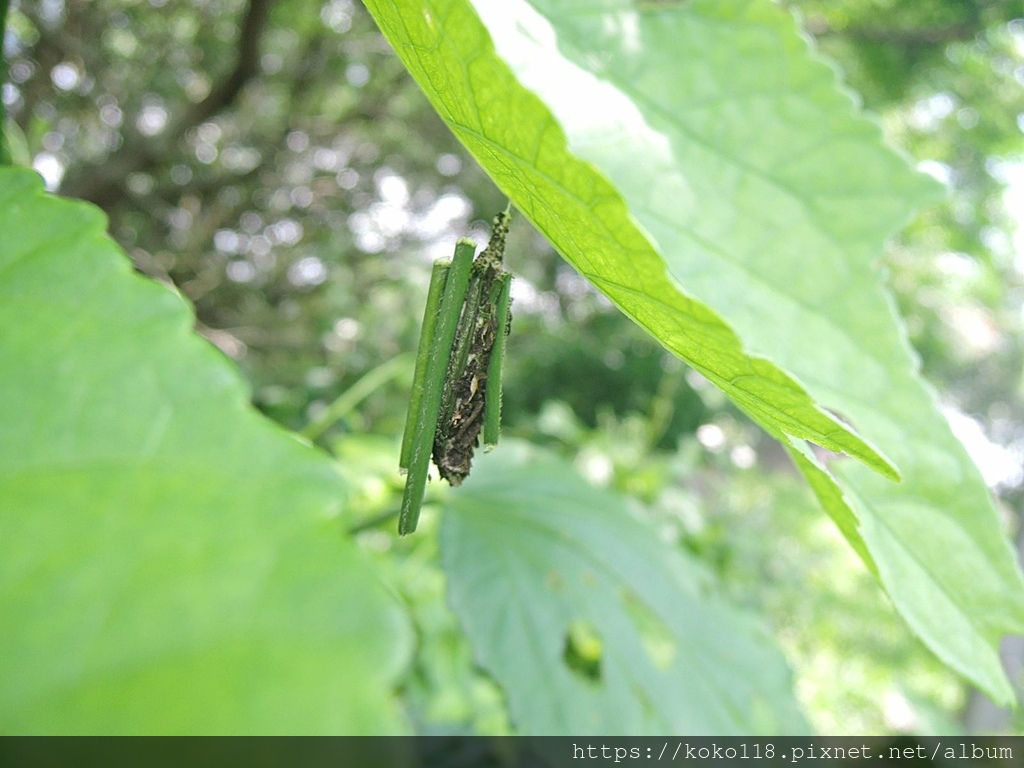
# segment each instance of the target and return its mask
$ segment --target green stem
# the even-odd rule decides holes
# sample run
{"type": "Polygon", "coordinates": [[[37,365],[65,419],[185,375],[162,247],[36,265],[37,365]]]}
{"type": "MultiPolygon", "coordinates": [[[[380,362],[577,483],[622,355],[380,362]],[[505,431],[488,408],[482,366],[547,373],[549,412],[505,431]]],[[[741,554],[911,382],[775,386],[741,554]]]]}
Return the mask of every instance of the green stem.
{"type": "MultiPolygon", "coordinates": [[[[454,340],[454,345],[447,368],[447,382],[455,382],[461,380],[465,371],[476,330],[477,320],[481,307],[481,297],[484,286],[484,274],[478,259],[473,265],[467,291],[464,298],[454,340]]],[[[451,419],[456,405],[455,387],[448,386],[443,390],[439,411],[439,422],[443,425],[447,425],[451,419]]]]}
{"type": "Polygon", "coordinates": [[[406,372],[411,362],[411,354],[401,354],[387,361],[366,373],[329,405],[325,411],[301,430],[300,434],[313,441],[324,433],[330,426],[347,416],[367,397],[388,381],[406,372]]]}
{"type": "Polygon", "coordinates": [[[355,523],[346,530],[349,535],[355,535],[364,531],[372,529],[398,516],[401,510],[397,509],[392,509],[378,514],[361,521],[355,523]]]}
{"type": "Polygon", "coordinates": [[[483,435],[483,442],[485,451],[492,449],[499,442],[502,393],[502,370],[509,320],[511,275],[507,273],[501,276],[494,321],[496,330],[487,370],[483,435]]]}
{"type": "Polygon", "coordinates": [[[648,450],[653,451],[655,447],[667,430],[674,414],[676,398],[685,375],[685,368],[681,364],[674,370],[665,372],[662,377],[657,391],[651,402],[649,415],[647,420],[648,426],[648,450]]]}
{"type": "Polygon", "coordinates": [[[427,362],[419,411],[416,416],[408,465],[408,472],[399,520],[399,534],[404,535],[415,531],[422,503],[438,419],[442,394],[455,335],[468,286],[476,244],[468,239],[461,239],[457,243],[442,295],[434,339],[427,362]]]}
{"type": "Polygon", "coordinates": [[[417,353],[415,370],[408,411],[401,447],[399,468],[407,471],[412,447],[413,432],[416,421],[415,416],[419,411],[428,364],[430,348],[433,341],[440,309],[442,294],[451,262],[447,261],[437,261],[432,270],[417,353]]]}

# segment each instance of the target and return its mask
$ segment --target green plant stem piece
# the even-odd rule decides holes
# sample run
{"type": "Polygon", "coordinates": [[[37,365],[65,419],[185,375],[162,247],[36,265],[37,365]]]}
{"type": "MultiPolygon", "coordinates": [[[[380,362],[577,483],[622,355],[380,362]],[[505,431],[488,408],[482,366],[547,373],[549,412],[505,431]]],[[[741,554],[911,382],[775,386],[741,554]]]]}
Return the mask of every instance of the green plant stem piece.
{"type": "Polygon", "coordinates": [[[478,259],[473,265],[457,328],[453,347],[447,368],[446,379],[447,384],[444,388],[439,411],[439,423],[445,425],[449,423],[455,410],[457,400],[456,389],[453,384],[463,379],[476,333],[478,320],[481,308],[481,298],[484,287],[484,282],[478,259]]]}
{"type": "Polygon", "coordinates": [[[502,368],[507,335],[509,331],[511,274],[502,274],[495,313],[495,326],[497,330],[487,368],[483,438],[484,450],[488,451],[495,447],[499,439],[502,395],[502,368]]]}
{"type": "Polygon", "coordinates": [[[347,389],[325,409],[323,413],[311,421],[301,430],[300,434],[310,440],[315,440],[332,425],[349,415],[364,399],[375,392],[391,379],[402,375],[407,371],[412,360],[410,354],[401,354],[370,370],[347,389]]]}
{"type": "Polygon", "coordinates": [[[408,463],[408,472],[399,519],[399,535],[415,532],[422,503],[438,418],[443,387],[454,340],[469,281],[476,245],[472,240],[460,239],[456,245],[454,257],[448,272],[440,303],[434,337],[428,355],[419,407],[412,433],[412,441],[408,463]]]}
{"type": "Polygon", "coordinates": [[[375,528],[398,517],[400,513],[400,508],[392,508],[371,516],[355,523],[348,528],[347,532],[351,537],[368,530],[375,528]]]}
{"type": "Polygon", "coordinates": [[[401,446],[399,468],[407,471],[411,452],[414,427],[422,399],[423,385],[426,377],[431,345],[433,342],[444,288],[451,261],[435,261],[431,275],[418,349],[407,417],[401,446]]]}

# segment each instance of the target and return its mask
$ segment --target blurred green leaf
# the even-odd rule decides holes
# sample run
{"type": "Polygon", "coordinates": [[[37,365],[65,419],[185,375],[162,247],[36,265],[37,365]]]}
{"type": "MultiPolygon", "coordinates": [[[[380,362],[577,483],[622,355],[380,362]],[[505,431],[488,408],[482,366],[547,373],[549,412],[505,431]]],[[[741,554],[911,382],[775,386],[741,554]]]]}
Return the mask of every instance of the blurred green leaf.
{"type": "Polygon", "coordinates": [[[792,18],[775,5],[742,0],[645,3],[609,0],[597,6],[554,1],[402,4],[376,0],[367,4],[386,35],[445,121],[497,183],[570,262],[656,338],[716,384],[788,449],[844,535],[878,576],[903,616],[940,657],[1004,703],[1013,697],[997,653],[999,635],[1024,628],[1024,586],[981,477],[950,430],[917,369],[875,266],[884,241],[918,206],[934,198],[937,187],[882,144],[879,127],[858,115],[829,67],[811,55],[792,18]],[[899,487],[859,467],[842,468],[840,485],[803,440],[856,457],[876,471],[893,476],[873,444],[881,447],[905,477],[899,487]],[[850,420],[869,445],[814,402],[850,420]]]}
{"type": "Polygon", "coordinates": [[[329,460],[260,417],[248,406],[242,381],[217,351],[190,333],[191,315],[177,294],[132,274],[128,261],[104,234],[104,218],[94,207],[44,195],[40,178],[30,170],[0,169],[0,392],[0,616],[0,719],[6,733],[388,733],[406,729],[389,692],[411,649],[407,620],[350,542],[343,538],[337,517],[344,488],[329,460]]]}
{"type": "Polygon", "coordinates": [[[589,485],[561,460],[520,443],[506,444],[482,460],[460,492],[451,494],[442,523],[441,544],[452,604],[467,632],[480,664],[506,688],[512,720],[519,732],[533,734],[781,734],[807,731],[792,695],[789,671],[769,637],[752,617],[715,598],[710,577],[682,553],[659,540],[653,531],[626,514],[622,498],[589,485]]]}

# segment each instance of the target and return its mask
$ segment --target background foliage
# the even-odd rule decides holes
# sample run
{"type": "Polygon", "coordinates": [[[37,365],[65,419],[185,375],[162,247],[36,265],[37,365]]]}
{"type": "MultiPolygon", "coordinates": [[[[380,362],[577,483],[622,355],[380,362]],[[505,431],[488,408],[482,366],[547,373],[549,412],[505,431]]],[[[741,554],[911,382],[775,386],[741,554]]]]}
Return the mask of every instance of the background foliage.
{"type": "MultiPolygon", "coordinates": [[[[367,373],[413,347],[430,259],[447,253],[457,233],[484,237],[485,222],[505,200],[438,119],[359,4],[344,1],[210,2],[13,3],[5,44],[10,79],[2,94],[13,124],[9,139],[14,160],[35,165],[55,190],[99,204],[138,270],[175,287],[196,306],[197,329],[240,365],[260,410],[287,426],[300,429],[367,373]]],[[[1014,729],[1009,717],[943,668],[910,634],[814,502],[780,450],[701,377],[691,373],[608,305],[520,219],[510,246],[510,268],[519,276],[506,382],[506,432],[562,453],[592,482],[625,495],[640,516],[713,574],[730,600],[763,616],[795,672],[797,695],[813,728],[832,733],[1014,729]]],[[[938,384],[951,420],[971,446],[1014,531],[1021,510],[1024,407],[1021,262],[1016,245],[1024,32],[1021,3],[850,1],[839,3],[791,2],[822,50],[835,58],[891,138],[954,190],[946,202],[924,212],[885,253],[891,283],[927,377],[938,384]]],[[[400,541],[374,523],[395,506],[398,479],[393,469],[408,383],[407,368],[395,372],[318,438],[341,459],[357,541],[410,609],[420,642],[411,671],[399,681],[401,704],[419,729],[500,732],[510,726],[501,691],[472,661],[471,651],[447,602],[431,521],[422,537],[400,541]]],[[[587,678],[586,625],[562,648],[587,678]]],[[[1020,667],[1020,651],[1009,645],[1011,669],[1020,667]]]]}

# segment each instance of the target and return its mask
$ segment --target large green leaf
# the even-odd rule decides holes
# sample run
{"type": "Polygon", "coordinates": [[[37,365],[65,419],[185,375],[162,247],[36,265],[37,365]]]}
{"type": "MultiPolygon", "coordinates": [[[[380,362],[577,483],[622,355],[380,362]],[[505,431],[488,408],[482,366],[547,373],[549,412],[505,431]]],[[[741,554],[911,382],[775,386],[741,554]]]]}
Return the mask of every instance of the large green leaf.
{"type": "MultiPolygon", "coordinates": [[[[519,208],[581,272],[659,340],[728,393],[733,400],[790,434],[811,439],[825,447],[855,456],[889,477],[899,477],[890,463],[834,417],[817,407],[795,381],[768,360],[746,354],[738,337],[720,317],[703,304],[683,294],[667,274],[664,261],[632,215],[620,193],[588,163],[569,153],[562,129],[545,106],[513,78],[505,62],[494,54],[489,37],[466,0],[451,2],[393,3],[388,0],[373,0],[367,4],[382,29],[448,125],[519,208]]],[[[487,11],[504,15],[527,5],[517,2],[487,4],[487,11]]],[[[648,165],[643,172],[648,193],[658,186],[650,174],[661,169],[648,165]]],[[[603,100],[589,111],[616,112],[603,100]]],[[[622,131],[603,138],[608,141],[629,140],[622,131]]],[[[583,104],[570,90],[571,106],[583,104]]],[[[554,57],[571,67],[555,50],[554,57]]]]}
{"type": "Polygon", "coordinates": [[[708,574],[627,513],[622,498],[591,486],[560,459],[516,443],[483,458],[459,493],[451,494],[442,523],[441,542],[451,601],[482,664],[507,690],[511,717],[519,732],[530,734],[791,734],[808,730],[793,699],[789,672],[781,655],[753,618],[715,598],[708,574]],[[566,662],[567,640],[582,623],[601,646],[599,668],[583,675],[566,662]]]}
{"type": "Polygon", "coordinates": [[[0,529],[0,727],[6,733],[374,733],[404,730],[389,690],[410,648],[410,635],[404,615],[339,528],[337,519],[343,487],[329,459],[260,417],[247,404],[243,382],[224,358],[190,331],[192,317],[179,295],[132,273],[128,260],[104,234],[104,218],[94,207],[44,195],[40,178],[29,170],[0,169],[0,529]]]}
{"type": "Polygon", "coordinates": [[[371,0],[368,5],[393,46],[450,127],[513,201],[568,259],[637,322],[718,386],[787,447],[843,533],[879,578],[908,622],[941,657],[1003,702],[1013,696],[996,653],[1000,634],[1024,628],[1024,587],[983,481],[945,422],[917,368],[874,265],[884,241],[936,188],[883,145],[878,127],[858,114],[828,67],[813,57],[790,16],[766,0],[693,0],[683,3],[543,0],[490,3],[371,0]],[[872,446],[879,446],[904,475],[900,486],[856,467],[844,468],[839,483],[803,440],[858,458],[885,475],[888,465],[872,446]],[[823,408],[843,415],[866,441],[832,418],[823,408]]]}

